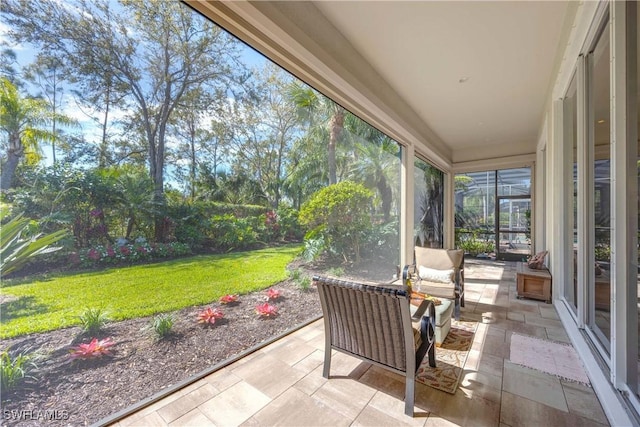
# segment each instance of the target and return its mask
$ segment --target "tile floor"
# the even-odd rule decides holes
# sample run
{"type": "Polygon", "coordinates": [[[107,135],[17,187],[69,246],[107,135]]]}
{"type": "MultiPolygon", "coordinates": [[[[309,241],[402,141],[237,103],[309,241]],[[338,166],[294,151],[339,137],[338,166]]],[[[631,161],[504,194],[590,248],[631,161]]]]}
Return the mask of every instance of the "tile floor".
{"type": "Polygon", "coordinates": [[[537,301],[516,299],[515,262],[485,262],[473,260],[465,265],[466,306],[462,316],[480,321],[457,392],[453,395],[416,383],[416,415],[412,418],[404,415],[404,378],[341,353],[333,357],[330,381],[322,377],[324,336],[322,320],[317,321],[119,421],[115,426],[271,426],[275,425],[292,426],[405,426],[594,426],[609,425],[599,401],[590,387],[563,381],[553,376],[516,365],[509,360],[511,334],[515,332],[558,341],[570,342],[552,305],[537,301]]]}

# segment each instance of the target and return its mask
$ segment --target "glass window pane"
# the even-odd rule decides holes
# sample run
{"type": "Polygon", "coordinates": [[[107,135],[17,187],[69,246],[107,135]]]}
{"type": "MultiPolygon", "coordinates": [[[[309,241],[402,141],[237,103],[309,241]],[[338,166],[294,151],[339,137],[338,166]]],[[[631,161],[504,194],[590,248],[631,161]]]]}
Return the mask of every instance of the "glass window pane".
{"type": "Polygon", "coordinates": [[[510,169],[498,171],[498,195],[501,196],[524,195],[530,195],[531,179],[531,175],[530,168],[526,168],[510,169]]]}
{"type": "Polygon", "coordinates": [[[593,316],[590,320],[590,327],[595,329],[600,340],[604,344],[605,348],[609,348],[611,335],[610,303],[611,299],[610,273],[611,249],[611,159],[610,129],[610,66],[609,23],[604,28],[593,52],[589,57],[590,75],[592,79],[590,87],[592,92],[590,94],[593,122],[589,124],[592,135],[594,157],[593,170],[593,201],[594,247],[590,250],[594,251],[595,266],[587,266],[586,275],[595,288],[593,299],[590,303],[593,316]]]}
{"type": "Polygon", "coordinates": [[[444,243],[443,229],[444,189],[444,173],[433,166],[418,158],[415,158],[414,167],[414,230],[415,242],[416,246],[442,248],[444,243]]]}
{"type": "MultiPolygon", "coordinates": [[[[26,381],[1,390],[3,410],[16,411],[50,407],[64,389],[66,399],[53,409],[65,415],[64,425],[96,424],[111,413],[139,402],[322,313],[317,292],[311,284],[311,272],[351,275],[381,281],[392,278],[400,259],[401,145],[251,49],[180,1],[46,1],[46,7],[31,9],[28,2],[15,2],[25,20],[14,20],[6,34],[16,51],[15,99],[24,101],[42,140],[42,160],[33,149],[16,171],[13,204],[1,207],[27,213],[48,234],[62,229],[68,233],[60,251],[38,254],[19,277],[2,276],[2,350],[11,347],[11,355],[37,355],[37,373],[27,372],[26,381]],[[25,34],[26,26],[49,36],[22,43],[7,34],[25,34]],[[265,308],[265,291],[272,287],[285,297],[272,300],[265,308]],[[52,111],[69,119],[47,123],[52,111]],[[78,116],[77,128],[63,126],[78,116]],[[258,316],[274,314],[278,315],[263,323],[258,316]],[[44,281],[41,273],[57,272],[44,281]],[[69,28],[82,28],[83,38],[69,28]],[[217,342],[225,345],[193,345],[217,342]]],[[[429,245],[442,246],[443,173],[425,163],[420,180],[423,198],[422,225],[429,245]]]]}

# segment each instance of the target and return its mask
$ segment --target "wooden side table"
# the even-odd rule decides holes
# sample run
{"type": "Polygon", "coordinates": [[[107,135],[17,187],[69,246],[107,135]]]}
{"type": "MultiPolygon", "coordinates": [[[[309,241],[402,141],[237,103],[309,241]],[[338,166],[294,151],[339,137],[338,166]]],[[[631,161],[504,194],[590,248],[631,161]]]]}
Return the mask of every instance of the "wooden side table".
{"type": "Polygon", "coordinates": [[[551,303],[551,286],[552,280],[550,272],[546,269],[530,269],[525,263],[521,262],[517,266],[517,298],[520,299],[524,297],[545,301],[547,303],[551,303]]]}

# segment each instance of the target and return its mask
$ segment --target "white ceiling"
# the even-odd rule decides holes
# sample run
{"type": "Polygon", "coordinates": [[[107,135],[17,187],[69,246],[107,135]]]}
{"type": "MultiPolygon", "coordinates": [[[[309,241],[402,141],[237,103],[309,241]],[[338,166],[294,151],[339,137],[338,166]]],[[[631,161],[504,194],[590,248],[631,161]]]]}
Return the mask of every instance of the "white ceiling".
{"type": "Polygon", "coordinates": [[[527,147],[517,151],[534,152],[542,121],[542,115],[550,88],[558,51],[565,49],[560,44],[563,26],[569,2],[556,1],[315,1],[315,6],[453,152],[485,146],[512,146],[527,147]],[[462,84],[461,78],[469,78],[462,84]]]}

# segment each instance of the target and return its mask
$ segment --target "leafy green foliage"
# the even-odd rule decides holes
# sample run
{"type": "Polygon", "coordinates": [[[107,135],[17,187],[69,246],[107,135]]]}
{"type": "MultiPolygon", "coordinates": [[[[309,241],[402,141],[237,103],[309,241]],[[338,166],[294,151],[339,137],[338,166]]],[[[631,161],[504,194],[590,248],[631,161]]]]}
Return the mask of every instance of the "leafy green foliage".
{"type": "Polygon", "coordinates": [[[2,293],[17,298],[12,302],[4,304],[0,313],[0,338],[7,338],[31,333],[48,331],[80,324],[79,315],[88,307],[100,307],[108,300],[111,320],[115,321],[143,317],[197,305],[205,305],[227,294],[241,295],[266,288],[286,278],[286,266],[300,253],[301,245],[290,245],[255,251],[216,255],[202,255],[168,261],[162,263],[105,269],[98,274],[94,272],[51,275],[43,278],[33,277],[24,283],[17,279],[2,281],[2,293]]]}
{"type": "Polygon", "coordinates": [[[35,164],[41,160],[41,142],[55,142],[58,138],[57,134],[46,128],[54,119],[58,124],[72,125],[75,121],[61,114],[54,114],[52,109],[48,102],[39,98],[23,97],[13,83],[5,77],[0,77],[0,131],[5,134],[8,145],[6,151],[6,162],[3,158],[3,167],[0,177],[0,189],[6,190],[12,187],[14,180],[14,175],[19,162],[25,160],[27,164],[35,164]]]}
{"type": "Polygon", "coordinates": [[[90,335],[96,335],[99,333],[109,320],[107,313],[103,310],[99,308],[86,308],[80,316],[80,322],[84,332],[90,335]]]}
{"type": "Polygon", "coordinates": [[[310,288],[311,284],[311,278],[307,276],[303,276],[297,283],[298,285],[301,290],[306,291],[310,288]]]}
{"type": "Polygon", "coordinates": [[[343,276],[344,274],[345,273],[343,268],[339,267],[332,267],[326,272],[330,275],[337,277],[343,276]]]}
{"type": "Polygon", "coordinates": [[[66,236],[66,230],[60,230],[50,234],[44,235],[41,233],[33,233],[28,229],[35,223],[22,215],[24,214],[18,214],[2,226],[2,232],[0,235],[0,275],[5,275],[18,270],[24,266],[32,257],[42,254],[60,249],[59,247],[52,247],[50,246],[66,236]]]}
{"type": "Polygon", "coordinates": [[[333,252],[343,256],[345,260],[349,260],[352,255],[357,263],[360,259],[361,245],[367,231],[371,228],[370,207],[372,203],[373,193],[362,185],[347,180],[334,185],[330,185],[314,194],[301,208],[299,217],[300,223],[322,236],[329,249],[333,252]]]}
{"type": "Polygon", "coordinates": [[[300,289],[305,291],[309,289],[311,284],[311,280],[309,276],[305,275],[302,269],[298,268],[289,271],[289,277],[297,284],[300,289]]]}
{"type": "Polygon", "coordinates": [[[324,236],[320,235],[320,230],[316,229],[311,231],[305,236],[304,243],[304,250],[302,256],[306,261],[310,262],[314,261],[319,258],[319,256],[323,254],[327,247],[324,236]]]}
{"type": "Polygon", "coordinates": [[[456,232],[456,248],[462,249],[467,253],[473,256],[483,253],[489,253],[495,251],[495,245],[493,240],[485,239],[480,239],[480,231],[476,230],[467,231],[459,228],[456,232]]]}
{"type": "Polygon", "coordinates": [[[214,216],[211,221],[211,229],[216,246],[229,250],[251,248],[258,242],[257,221],[251,218],[237,218],[232,215],[229,214],[220,216],[214,216]]]}
{"type": "Polygon", "coordinates": [[[0,388],[5,391],[13,389],[27,376],[28,372],[36,367],[33,361],[33,356],[21,353],[12,357],[7,349],[0,354],[0,388]]]}
{"type": "Polygon", "coordinates": [[[155,316],[152,321],[151,327],[157,338],[161,340],[169,337],[172,333],[172,329],[175,321],[174,317],[170,314],[160,314],[162,315],[155,316]]]}

